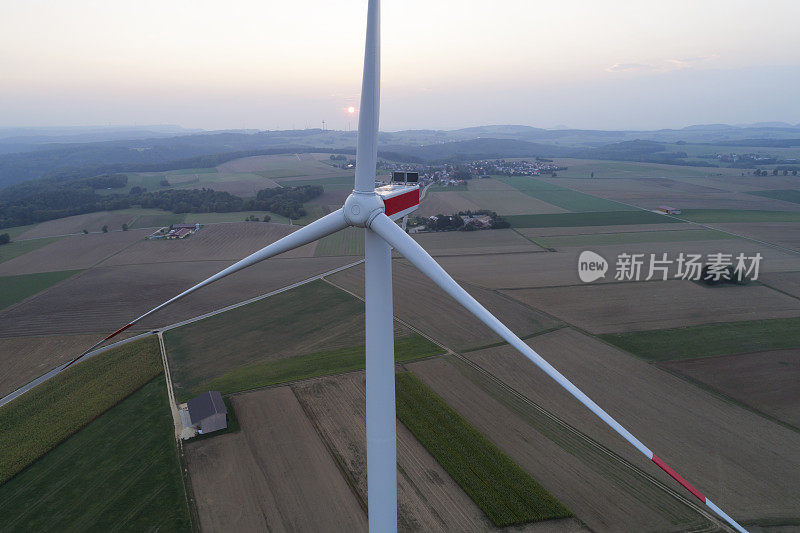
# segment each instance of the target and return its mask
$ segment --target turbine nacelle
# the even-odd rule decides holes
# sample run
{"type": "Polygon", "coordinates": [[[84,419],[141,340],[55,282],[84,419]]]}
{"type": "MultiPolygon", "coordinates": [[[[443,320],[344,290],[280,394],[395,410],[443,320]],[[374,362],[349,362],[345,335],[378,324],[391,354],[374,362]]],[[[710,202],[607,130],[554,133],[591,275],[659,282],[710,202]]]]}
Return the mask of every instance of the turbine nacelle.
{"type": "Polygon", "coordinates": [[[392,184],[377,188],[372,192],[363,192],[354,190],[347,199],[342,210],[347,223],[352,226],[361,227],[369,227],[376,216],[383,213],[393,220],[401,218],[416,210],[419,206],[420,198],[419,186],[406,184],[392,184]]]}

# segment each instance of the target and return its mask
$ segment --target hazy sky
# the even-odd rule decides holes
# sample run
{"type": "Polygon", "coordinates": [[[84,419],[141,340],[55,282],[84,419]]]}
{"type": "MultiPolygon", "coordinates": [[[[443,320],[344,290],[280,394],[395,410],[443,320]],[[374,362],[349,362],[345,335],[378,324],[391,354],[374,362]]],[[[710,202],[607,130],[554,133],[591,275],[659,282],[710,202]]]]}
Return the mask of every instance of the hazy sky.
{"type": "MultiPolygon", "coordinates": [[[[696,123],[776,121],[800,122],[800,0],[723,1],[579,0],[385,0],[382,6],[383,70],[381,129],[452,128],[483,124],[518,124],[611,129],[677,127],[696,123]]],[[[172,123],[206,129],[319,127],[323,118],[332,129],[357,124],[344,110],[358,102],[367,0],[152,1],[90,0],[54,1],[28,0],[0,3],[0,126],[172,123]]]]}

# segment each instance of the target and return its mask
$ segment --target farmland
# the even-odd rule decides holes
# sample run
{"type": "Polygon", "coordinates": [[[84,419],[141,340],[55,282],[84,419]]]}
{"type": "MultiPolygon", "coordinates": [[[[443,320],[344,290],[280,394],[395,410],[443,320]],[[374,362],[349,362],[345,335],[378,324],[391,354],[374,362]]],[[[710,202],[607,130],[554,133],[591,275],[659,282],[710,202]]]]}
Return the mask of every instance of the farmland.
{"type": "Polygon", "coordinates": [[[43,290],[48,287],[66,279],[76,274],[81,271],[74,270],[70,271],[51,272],[35,274],[27,274],[15,276],[6,276],[0,277],[0,310],[11,305],[21,301],[43,290]]]}
{"type": "Polygon", "coordinates": [[[800,379],[800,348],[707,357],[697,359],[682,359],[663,362],[660,366],[700,383],[759,411],[800,429],[800,388],[796,387],[800,379]]]}
{"type": "Polygon", "coordinates": [[[632,283],[607,283],[567,287],[509,290],[504,293],[527,304],[554,315],[568,323],[576,325],[593,333],[616,333],[660,329],[717,322],[728,322],[744,318],[753,319],[783,318],[800,316],[800,300],[759,285],[749,285],[714,288],[683,280],[669,280],[632,283]],[[596,302],[604,302],[601,307],[596,302]]]}
{"type": "Polygon", "coordinates": [[[523,215],[511,215],[504,218],[515,228],[558,227],[597,226],[643,224],[661,224],[680,221],[648,211],[611,211],[545,214],[523,215]]]}
{"type": "MultiPolygon", "coordinates": [[[[393,265],[394,301],[395,316],[426,334],[455,349],[468,349],[500,342],[500,338],[474,317],[462,312],[457,304],[420,273],[403,261],[395,261],[393,265]]],[[[558,321],[492,291],[466,286],[471,294],[485,306],[503,320],[513,330],[522,337],[560,326],[558,321]]],[[[363,295],[363,266],[359,265],[330,276],[330,281],[358,295],[363,295]]]]}
{"type": "Polygon", "coordinates": [[[164,337],[172,368],[172,375],[177,396],[186,396],[204,383],[240,366],[318,352],[322,349],[329,350],[363,345],[364,323],[363,302],[321,281],[316,281],[213,317],[168,331],[164,337]]]}
{"type": "MultiPolygon", "coordinates": [[[[365,367],[365,349],[363,345],[326,351],[237,367],[218,378],[212,379],[187,396],[201,393],[205,389],[217,390],[225,394],[327,375],[338,374],[360,370],[365,367]]],[[[442,350],[435,344],[416,334],[395,339],[394,354],[396,362],[404,362],[441,354],[442,350]]]]}
{"type": "MultiPolygon", "coordinates": [[[[649,476],[625,463],[581,432],[577,432],[559,420],[565,408],[548,401],[544,411],[539,402],[533,403],[521,396],[533,393],[538,397],[542,387],[552,394],[552,388],[531,365],[521,364],[514,370],[520,375],[516,378],[538,377],[531,391],[517,387],[519,393],[454,358],[446,357],[408,364],[408,368],[473,427],[482,434],[575,514],[591,530],[657,531],[689,529],[707,524],[693,509],[653,482],[649,476]]],[[[493,373],[506,364],[507,358],[514,352],[507,348],[495,348],[470,354],[471,359],[480,360],[483,366],[494,361],[493,373]]],[[[569,400],[563,396],[558,399],[567,407],[569,400]]],[[[586,424],[583,420],[580,429],[586,432],[586,424]]],[[[509,377],[502,372],[503,382],[509,377]]]]}
{"type": "Polygon", "coordinates": [[[398,417],[414,434],[452,477],[479,506],[496,526],[503,527],[534,521],[568,517],[572,514],[540,485],[486,438],[478,432],[411,373],[399,373],[396,380],[397,409],[398,417]]]}
{"type": "Polygon", "coordinates": [[[6,262],[20,256],[48,245],[57,241],[57,237],[21,241],[13,241],[10,243],[0,246],[0,263],[6,262]]]}
{"type": "Polygon", "coordinates": [[[601,335],[603,339],[638,356],[651,361],[664,361],[773,350],[793,348],[800,348],[800,318],[779,319],[716,323],[667,329],[601,335]]]}
{"type": "Polygon", "coordinates": [[[339,231],[320,240],[316,246],[314,253],[315,256],[363,256],[364,252],[364,230],[360,228],[351,227],[339,231]]]}
{"type": "Polygon", "coordinates": [[[694,229],[690,230],[642,231],[576,235],[565,235],[548,237],[536,236],[535,241],[550,248],[569,247],[582,247],[612,244],[641,243],[679,242],[696,241],[709,241],[736,238],[728,234],[713,230],[694,229]]]}
{"type": "Polygon", "coordinates": [[[628,206],[565,188],[532,178],[524,177],[506,177],[499,180],[530,196],[564,209],[575,212],[599,212],[630,211],[635,209],[628,206]]]}
{"type": "Polygon", "coordinates": [[[163,380],[157,377],[53,449],[46,455],[0,487],[0,522],[5,530],[49,530],[56,526],[60,530],[107,531],[117,528],[136,530],[191,531],[188,508],[184,492],[163,380]]]}
{"type": "Polygon", "coordinates": [[[680,218],[700,223],[729,222],[800,222],[800,212],[755,210],[751,209],[743,210],[707,209],[690,209],[682,211],[680,218]]]}
{"type": "Polygon", "coordinates": [[[469,182],[469,190],[460,194],[469,199],[481,209],[487,209],[507,215],[554,213],[562,213],[568,210],[528,194],[520,194],[520,190],[500,179],[477,179],[469,182]]]}
{"type": "Polygon", "coordinates": [[[155,338],[150,338],[119,347],[71,368],[0,408],[0,424],[4,429],[0,439],[0,454],[4,459],[0,468],[0,484],[7,480],[147,382],[162,371],[161,363],[155,338]]]}
{"type": "MultiPolygon", "coordinates": [[[[532,347],[658,455],[721,506],[726,505],[737,510],[737,517],[745,521],[756,517],[797,518],[796,501],[800,494],[795,477],[800,461],[793,452],[800,444],[800,433],[782,426],[656,367],[580,332],[566,328],[539,336],[527,341],[532,347]]],[[[511,348],[499,347],[466,354],[468,359],[532,402],[555,414],[565,422],[656,478],[677,489],[670,479],[603,424],[544,374],[511,348]]],[[[525,469],[526,461],[519,459],[518,454],[532,453],[529,444],[506,445],[514,431],[498,420],[497,410],[452,380],[437,381],[417,369],[442,368],[441,357],[407,365],[464,417],[525,469]],[[492,418],[479,422],[481,410],[492,418]],[[484,427],[496,424],[497,428],[491,432],[484,427]]],[[[548,483],[553,472],[549,474],[532,473],[548,490],[591,527],[586,516],[591,511],[586,499],[580,507],[570,503],[575,495],[567,496],[548,483]]],[[[618,504],[609,502],[607,514],[611,519],[618,504]]],[[[643,503],[652,505],[659,500],[648,496],[643,503]]],[[[658,529],[651,527],[627,527],[626,530],[658,529]]],[[[603,466],[589,459],[593,469],[603,466]]],[[[648,521],[657,518],[654,512],[648,521]]]]}
{"type": "Polygon", "coordinates": [[[321,530],[366,531],[366,515],[289,387],[278,387],[235,396],[232,400],[242,431],[192,443],[186,445],[189,473],[198,511],[201,529],[208,531],[295,529],[313,531],[321,530]]]}
{"type": "Polygon", "coordinates": [[[542,251],[543,250],[511,229],[498,229],[468,232],[464,231],[450,232],[421,233],[414,236],[415,240],[433,256],[487,254],[530,252],[542,251]]]}

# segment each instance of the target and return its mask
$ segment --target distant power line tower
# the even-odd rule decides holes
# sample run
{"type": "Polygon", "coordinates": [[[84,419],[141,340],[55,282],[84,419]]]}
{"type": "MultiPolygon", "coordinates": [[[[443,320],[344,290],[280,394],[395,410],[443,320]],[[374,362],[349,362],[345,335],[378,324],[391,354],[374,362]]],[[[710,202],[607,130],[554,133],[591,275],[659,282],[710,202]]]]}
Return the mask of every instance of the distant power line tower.
{"type": "Polygon", "coordinates": [[[322,120],[322,130],[325,131],[326,129],[326,124],[325,120],[322,120]]]}

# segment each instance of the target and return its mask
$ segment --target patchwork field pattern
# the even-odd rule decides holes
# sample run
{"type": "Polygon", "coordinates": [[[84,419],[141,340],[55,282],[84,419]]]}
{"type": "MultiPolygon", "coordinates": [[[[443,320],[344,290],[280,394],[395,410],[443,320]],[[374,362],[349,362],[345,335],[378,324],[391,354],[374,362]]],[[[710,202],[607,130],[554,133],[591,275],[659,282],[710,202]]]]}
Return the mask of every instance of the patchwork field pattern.
{"type": "Polygon", "coordinates": [[[70,271],[50,272],[35,274],[26,274],[15,276],[4,276],[0,277],[0,310],[23,300],[43,290],[80,272],[79,270],[74,270],[70,271]]]}
{"type": "Polygon", "coordinates": [[[54,449],[44,457],[0,487],[0,522],[6,530],[48,530],[56,523],[62,530],[107,531],[117,528],[140,531],[155,530],[188,532],[192,530],[183,486],[164,380],[157,377],[54,449]]]}
{"type": "Polygon", "coordinates": [[[242,431],[187,444],[186,449],[188,467],[202,531],[302,530],[307,531],[367,531],[366,515],[289,386],[232,396],[232,402],[242,431]]]}
{"type": "Polygon", "coordinates": [[[753,285],[718,287],[708,287],[690,281],[670,280],[649,282],[609,283],[567,287],[513,290],[503,291],[507,295],[593,333],[613,333],[659,329],[711,323],[800,316],[800,301],[763,286],[753,285]]]}

